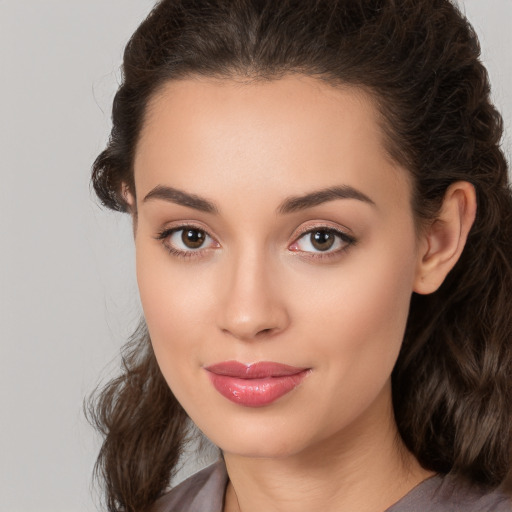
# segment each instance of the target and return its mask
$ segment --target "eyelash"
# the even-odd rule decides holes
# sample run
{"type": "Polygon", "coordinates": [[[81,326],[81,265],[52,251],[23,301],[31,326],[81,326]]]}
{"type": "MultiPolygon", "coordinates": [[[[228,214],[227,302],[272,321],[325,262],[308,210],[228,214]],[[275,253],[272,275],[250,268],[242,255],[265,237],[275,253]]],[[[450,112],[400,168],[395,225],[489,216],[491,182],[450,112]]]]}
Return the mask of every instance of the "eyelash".
{"type": "Polygon", "coordinates": [[[309,226],[303,231],[296,236],[294,241],[291,245],[297,244],[300,240],[306,236],[316,232],[322,232],[331,234],[340,239],[343,244],[343,247],[332,251],[318,252],[301,251],[299,250],[295,252],[301,253],[301,257],[307,257],[305,258],[320,260],[338,257],[349,250],[353,246],[357,244],[357,239],[354,237],[339,229],[330,226],[322,225],[316,225],[314,226],[309,226]]]}
{"type": "MultiPolygon", "coordinates": [[[[335,236],[343,242],[343,247],[333,251],[315,252],[295,250],[289,249],[293,252],[301,253],[302,257],[319,260],[336,257],[344,253],[351,247],[357,244],[357,239],[338,229],[329,226],[321,225],[309,227],[297,235],[290,247],[298,243],[302,238],[315,232],[319,231],[331,234],[335,236]]],[[[204,252],[210,249],[209,247],[188,250],[186,251],[177,249],[166,242],[168,238],[174,234],[188,229],[202,232],[211,239],[215,240],[204,228],[191,224],[185,224],[176,227],[165,229],[156,235],[155,239],[159,240],[167,251],[173,256],[188,260],[202,256],[204,252]]]]}
{"type": "Polygon", "coordinates": [[[155,238],[160,241],[166,250],[173,256],[189,260],[201,256],[204,251],[209,249],[207,248],[200,248],[196,250],[191,249],[187,251],[179,250],[165,242],[167,239],[174,234],[181,231],[188,230],[200,231],[213,240],[214,240],[204,228],[190,224],[185,224],[176,227],[165,229],[159,233],[155,238]]]}

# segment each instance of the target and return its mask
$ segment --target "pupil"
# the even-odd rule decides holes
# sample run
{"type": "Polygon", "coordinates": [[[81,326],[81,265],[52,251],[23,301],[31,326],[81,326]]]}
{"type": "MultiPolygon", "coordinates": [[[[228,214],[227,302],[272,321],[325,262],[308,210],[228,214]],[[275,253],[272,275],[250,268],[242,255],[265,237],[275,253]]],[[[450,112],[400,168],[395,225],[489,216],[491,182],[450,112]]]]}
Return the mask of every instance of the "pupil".
{"type": "Polygon", "coordinates": [[[201,231],[193,229],[189,229],[187,230],[183,230],[182,239],[183,243],[189,248],[199,248],[204,242],[205,237],[205,233],[201,231]]]}
{"type": "Polygon", "coordinates": [[[325,251],[331,248],[334,243],[334,236],[332,233],[325,231],[319,231],[312,233],[311,238],[312,245],[317,249],[321,251],[325,251]]]}

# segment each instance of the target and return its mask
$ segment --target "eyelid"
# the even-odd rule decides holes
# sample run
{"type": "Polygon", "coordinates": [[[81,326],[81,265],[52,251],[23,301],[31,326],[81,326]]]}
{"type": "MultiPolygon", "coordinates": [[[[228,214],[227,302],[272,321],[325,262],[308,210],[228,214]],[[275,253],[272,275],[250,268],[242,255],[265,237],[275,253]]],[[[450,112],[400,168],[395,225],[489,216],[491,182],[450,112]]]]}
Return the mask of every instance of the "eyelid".
{"type": "Polygon", "coordinates": [[[339,233],[347,237],[355,239],[352,230],[347,227],[337,224],[335,225],[325,221],[313,221],[311,224],[303,225],[297,230],[293,233],[292,237],[295,241],[302,236],[313,231],[318,230],[333,231],[331,232],[339,233]]]}
{"type": "MultiPolygon", "coordinates": [[[[355,245],[358,241],[349,228],[339,226],[339,224],[335,225],[325,221],[318,221],[310,224],[302,225],[292,236],[292,242],[288,245],[288,249],[301,255],[306,258],[314,259],[329,258],[335,257],[347,251],[350,247],[355,245]],[[325,231],[330,232],[341,239],[346,244],[342,247],[331,251],[306,251],[289,249],[295,244],[304,236],[315,231],[325,231]]],[[[154,238],[162,243],[162,244],[172,255],[184,258],[203,257],[204,253],[221,246],[216,237],[211,234],[209,229],[198,222],[192,221],[180,221],[161,229],[154,238]],[[181,250],[165,242],[172,234],[187,229],[192,229],[204,232],[216,246],[207,246],[196,249],[181,250]]]]}
{"type": "Polygon", "coordinates": [[[159,241],[172,255],[186,259],[202,256],[204,252],[208,251],[214,248],[220,247],[220,245],[216,238],[211,234],[209,230],[200,224],[190,221],[181,221],[160,230],[154,238],[159,241]],[[190,229],[200,231],[205,233],[207,237],[211,239],[216,245],[216,247],[207,246],[196,249],[181,250],[166,243],[166,240],[175,233],[186,229],[190,229]]]}
{"type": "Polygon", "coordinates": [[[334,226],[332,224],[324,222],[317,222],[303,226],[293,235],[293,242],[288,246],[291,251],[299,255],[304,258],[313,259],[322,259],[338,257],[352,247],[357,244],[358,241],[349,228],[343,227],[343,228],[338,225],[334,226]],[[297,244],[300,239],[309,234],[316,231],[325,231],[330,232],[341,239],[346,244],[342,247],[331,251],[306,251],[290,249],[293,245],[297,244]]]}

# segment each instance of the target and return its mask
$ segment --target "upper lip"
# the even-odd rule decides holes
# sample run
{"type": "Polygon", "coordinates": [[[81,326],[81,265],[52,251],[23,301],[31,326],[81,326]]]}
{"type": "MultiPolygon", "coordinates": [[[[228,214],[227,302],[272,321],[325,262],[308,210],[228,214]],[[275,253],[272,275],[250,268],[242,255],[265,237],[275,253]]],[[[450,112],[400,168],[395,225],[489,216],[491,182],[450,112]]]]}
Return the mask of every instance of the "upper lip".
{"type": "Polygon", "coordinates": [[[281,377],[294,375],[309,369],[302,367],[296,367],[275,362],[264,361],[247,364],[236,361],[226,361],[217,363],[205,367],[206,370],[217,375],[233,377],[243,379],[257,379],[273,377],[281,377]]]}

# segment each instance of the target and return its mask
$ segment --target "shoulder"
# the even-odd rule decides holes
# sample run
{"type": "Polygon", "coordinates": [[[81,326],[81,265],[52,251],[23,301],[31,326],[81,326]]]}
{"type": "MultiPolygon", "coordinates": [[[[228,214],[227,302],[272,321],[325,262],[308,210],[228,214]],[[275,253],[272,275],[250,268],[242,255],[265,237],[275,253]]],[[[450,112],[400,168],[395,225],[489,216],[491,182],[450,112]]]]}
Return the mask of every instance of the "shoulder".
{"type": "Polygon", "coordinates": [[[228,479],[226,469],[223,461],[218,461],[188,478],[159,498],[151,509],[151,512],[222,512],[225,489],[227,484],[228,479]]]}
{"type": "Polygon", "coordinates": [[[398,502],[385,512],[450,512],[462,510],[466,512],[512,512],[512,502],[510,496],[504,494],[498,490],[486,490],[473,486],[462,484],[449,476],[435,476],[424,481],[412,490],[398,502]]]}

